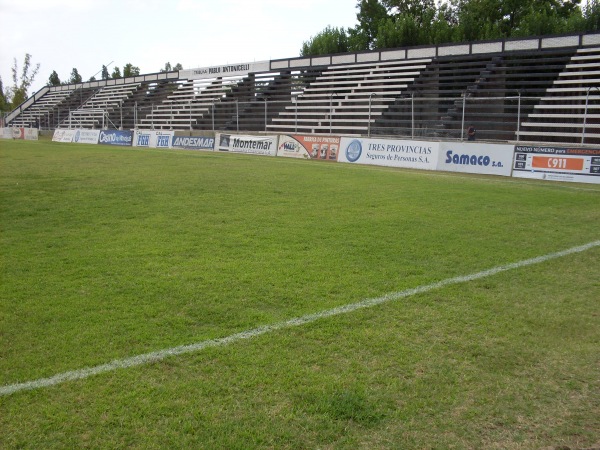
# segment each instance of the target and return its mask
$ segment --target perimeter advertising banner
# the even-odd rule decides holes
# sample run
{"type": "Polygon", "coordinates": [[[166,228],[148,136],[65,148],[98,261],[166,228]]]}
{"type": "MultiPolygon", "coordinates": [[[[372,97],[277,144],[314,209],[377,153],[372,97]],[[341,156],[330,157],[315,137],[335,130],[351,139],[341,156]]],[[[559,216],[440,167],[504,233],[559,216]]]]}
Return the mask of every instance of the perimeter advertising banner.
{"type": "Polygon", "coordinates": [[[174,135],[174,131],[170,130],[166,131],[160,130],[135,130],[133,142],[133,146],[137,147],[158,148],[171,148],[171,141],[174,135]]]}
{"type": "Polygon", "coordinates": [[[259,155],[276,156],[277,152],[277,148],[278,136],[265,136],[241,135],[218,133],[216,135],[216,150],[221,151],[259,155]]]}
{"type": "Polygon", "coordinates": [[[299,135],[281,135],[279,138],[279,144],[277,152],[277,156],[292,157],[297,158],[326,160],[337,161],[341,138],[338,136],[299,135]]]}
{"type": "Polygon", "coordinates": [[[76,130],[73,138],[73,142],[75,143],[94,144],[98,144],[100,134],[100,130],[80,129],[76,130]]]}
{"type": "Polygon", "coordinates": [[[39,130],[36,128],[12,127],[1,128],[0,138],[8,139],[29,140],[38,140],[39,130]]]}
{"type": "Polygon", "coordinates": [[[171,147],[177,149],[204,150],[213,151],[215,146],[215,138],[211,137],[196,137],[176,136],[172,137],[171,147]]]}
{"type": "Polygon", "coordinates": [[[133,132],[128,130],[100,130],[99,143],[102,144],[107,145],[124,146],[131,146],[133,139],[133,132]]]}
{"type": "Polygon", "coordinates": [[[514,147],[513,145],[504,145],[480,143],[442,142],[440,145],[440,154],[436,170],[481,174],[506,176],[510,177],[511,175],[514,147]]]}
{"type": "Polygon", "coordinates": [[[600,148],[578,148],[523,146],[515,146],[513,177],[551,180],[556,181],[579,182],[600,184],[600,148]]]}
{"type": "Polygon", "coordinates": [[[73,142],[74,137],[76,133],[76,130],[72,129],[56,129],[53,135],[53,137],[52,141],[56,142],[69,143],[73,142]]]}
{"type": "Polygon", "coordinates": [[[436,170],[437,166],[440,143],[434,142],[403,140],[375,139],[351,138],[342,137],[338,159],[341,162],[417,169],[436,170]]]}

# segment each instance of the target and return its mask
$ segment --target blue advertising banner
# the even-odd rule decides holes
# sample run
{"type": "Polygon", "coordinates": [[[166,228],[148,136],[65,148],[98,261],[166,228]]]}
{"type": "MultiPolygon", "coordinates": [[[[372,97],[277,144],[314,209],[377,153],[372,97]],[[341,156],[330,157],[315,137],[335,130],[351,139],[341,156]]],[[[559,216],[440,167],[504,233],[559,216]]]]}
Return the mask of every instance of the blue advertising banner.
{"type": "Polygon", "coordinates": [[[128,130],[101,130],[100,132],[99,143],[107,145],[131,146],[133,142],[133,132],[128,130]]]}

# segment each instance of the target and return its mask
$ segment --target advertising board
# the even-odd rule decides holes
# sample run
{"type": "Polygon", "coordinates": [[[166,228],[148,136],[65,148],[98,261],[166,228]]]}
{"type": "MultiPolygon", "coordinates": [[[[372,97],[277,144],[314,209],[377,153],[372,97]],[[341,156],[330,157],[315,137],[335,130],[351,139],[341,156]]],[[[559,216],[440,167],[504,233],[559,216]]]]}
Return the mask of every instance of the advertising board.
{"type": "Polygon", "coordinates": [[[512,165],[514,149],[514,145],[506,145],[479,143],[447,142],[440,143],[440,154],[438,159],[437,170],[444,171],[484,174],[506,176],[511,176],[512,165]]]}
{"type": "Polygon", "coordinates": [[[133,136],[133,132],[128,130],[101,130],[99,137],[99,143],[105,145],[128,146],[132,146],[133,136]]]}
{"type": "Polygon", "coordinates": [[[13,127],[8,127],[0,129],[0,138],[7,139],[30,140],[38,140],[39,129],[35,128],[13,127]]]}
{"type": "Polygon", "coordinates": [[[99,137],[100,133],[100,130],[77,129],[74,134],[73,141],[75,143],[94,144],[98,144],[99,137]]]}
{"type": "Polygon", "coordinates": [[[174,135],[174,131],[170,130],[165,131],[161,130],[135,130],[133,142],[133,146],[138,147],[161,148],[171,148],[171,140],[174,135]]]}
{"type": "Polygon", "coordinates": [[[404,140],[349,138],[344,136],[341,140],[338,162],[340,162],[418,169],[435,170],[437,166],[439,150],[439,142],[432,142],[404,140]]]}
{"type": "Polygon", "coordinates": [[[211,137],[196,137],[176,136],[172,136],[171,147],[177,149],[204,150],[214,150],[215,142],[215,138],[211,137]]]}
{"type": "Polygon", "coordinates": [[[217,133],[216,138],[216,150],[221,151],[259,155],[276,156],[277,152],[277,148],[278,136],[265,136],[241,135],[217,133]]]}
{"type": "Polygon", "coordinates": [[[555,181],[578,182],[600,184],[600,148],[575,148],[536,146],[515,146],[513,177],[551,180],[555,181]]]}
{"type": "Polygon", "coordinates": [[[296,158],[313,159],[336,161],[338,156],[341,138],[337,136],[301,135],[281,135],[279,138],[279,144],[277,152],[277,156],[292,157],[296,158]]]}

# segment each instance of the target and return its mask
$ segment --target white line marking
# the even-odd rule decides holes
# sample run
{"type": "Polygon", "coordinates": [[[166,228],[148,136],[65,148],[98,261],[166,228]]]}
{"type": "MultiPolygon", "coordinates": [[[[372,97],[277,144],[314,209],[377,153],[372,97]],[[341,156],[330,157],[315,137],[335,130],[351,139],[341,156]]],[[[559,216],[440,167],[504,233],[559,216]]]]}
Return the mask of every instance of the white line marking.
{"type": "Polygon", "coordinates": [[[398,292],[390,293],[380,297],[374,298],[295,318],[285,321],[248,330],[222,338],[203,341],[193,344],[180,346],[117,360],[97,366],[61,373],[48,378],[44,378],[0,387],[0,396],[7,396],[22,391],[48,387],[75,380],[84,379],[92,376],[125,368],[139,366],[163,360],[169,357],[179,355],[197,352],[207,348],[223,346],[240,341],[254,338],[275,331],[311,323],[321,319],[348,313],[361,309],[368,308],[385,303],[442,288],[450,285],[468,282],[487,277],[503,272],[528,266],[569,255],[586,251],[600,245],[600,240],[584,245],[534,258],[500,266],[468,275],[450,278],[434,283],[398,292]]]}

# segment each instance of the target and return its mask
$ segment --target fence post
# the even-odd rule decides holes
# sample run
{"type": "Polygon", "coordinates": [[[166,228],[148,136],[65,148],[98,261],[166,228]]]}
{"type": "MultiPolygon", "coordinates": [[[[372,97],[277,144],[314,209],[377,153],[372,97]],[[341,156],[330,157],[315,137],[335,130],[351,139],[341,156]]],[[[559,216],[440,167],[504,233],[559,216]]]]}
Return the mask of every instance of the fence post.
{"type": "Polygon", "coordinates": [[[414,104],[414,92],[411,92],[411,139],[413,139],[414,141],[415,125],[414,104]]]}
{"type": "Polygon", "coordinates": [[[592,88],[588,87],[586,95],[585,105],[583,121],[581,144],[584,144],[585,138],[587,115],[589,100],[589,95],[592,88]]]}
{"type": "Polygon", "coordinates": [[[520,123],[521,103],[521,91],[518,91],[518,103],[517,122],[517,142],[519,142],[520,138],[520,123]]]}
{"type": "Polygon", "coordinates": [[[236,129],[239,133],[239,102],[237,98],[236,101],[236,129]]]}
{"type": "Polygon", "coordinates": [[[264,99],[264,123],[265,121],[264,131],[267,132],[267,106],[268,100],[266,96],[264,99]]]}
{"type": "Polygon", "coordinates": [[[212,130],[214,133],[215,129],[215,105],[213,101],[212,106],[212,130]]]}
{"type": "Polygon", "coordinates": [[[462,112],[461,131],[461,141],[465,140],[464,139],[465,118],[466,98],[466,92],[463,92],[463,105],[462,112]]]}
{"type": "Polygon", "coordinates": [[[369,95],[368,115],[368,137],[372,136],[371,135],[371,124],[372,96],[376,94],[372,92],[369,95]]]}

